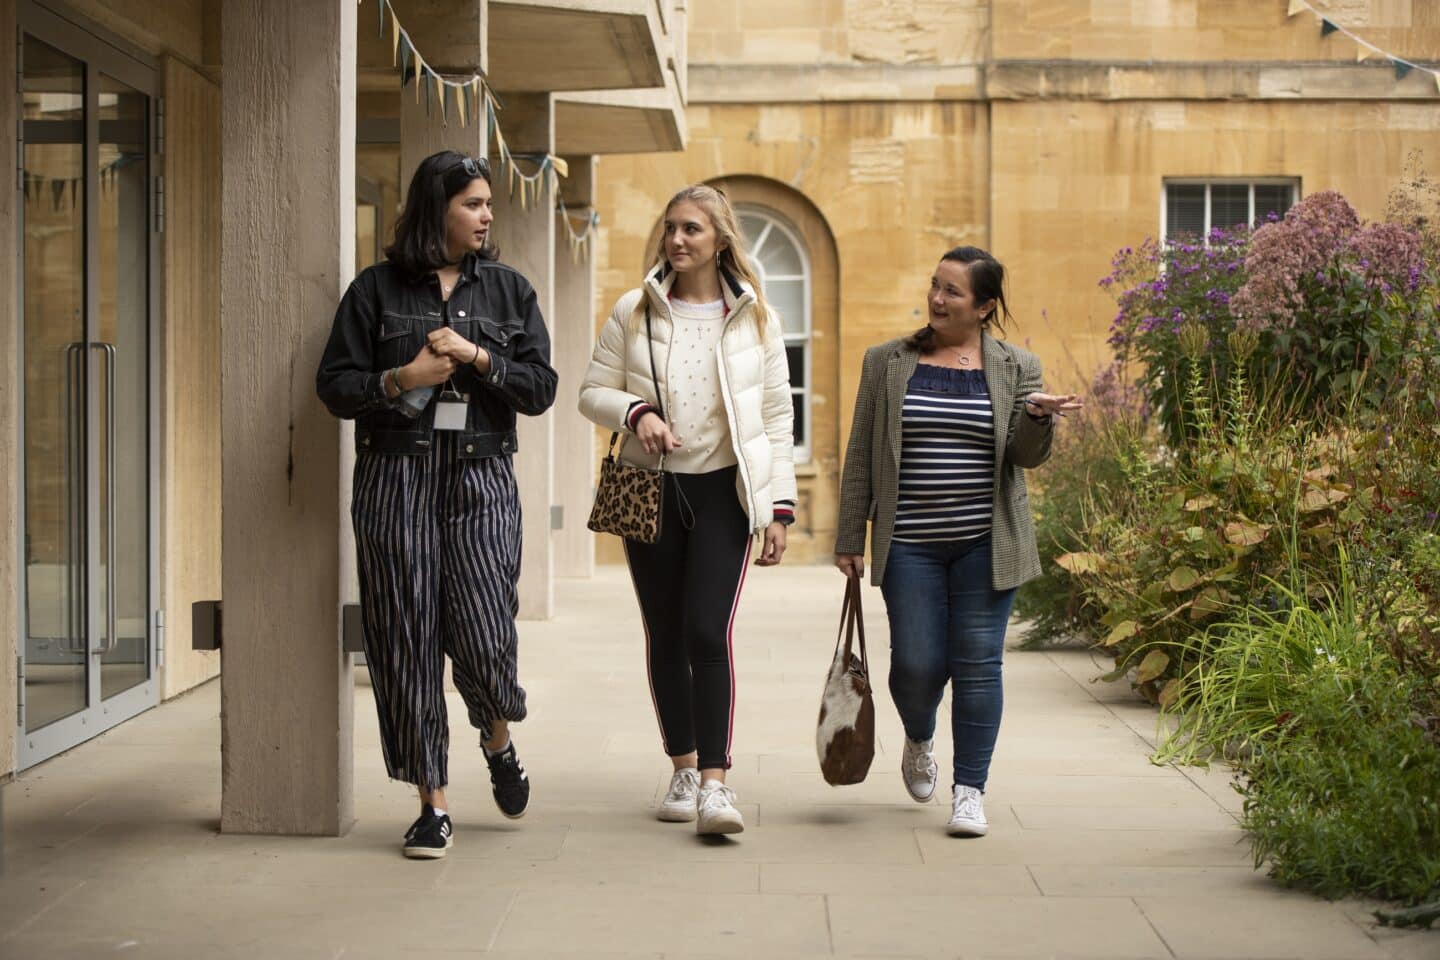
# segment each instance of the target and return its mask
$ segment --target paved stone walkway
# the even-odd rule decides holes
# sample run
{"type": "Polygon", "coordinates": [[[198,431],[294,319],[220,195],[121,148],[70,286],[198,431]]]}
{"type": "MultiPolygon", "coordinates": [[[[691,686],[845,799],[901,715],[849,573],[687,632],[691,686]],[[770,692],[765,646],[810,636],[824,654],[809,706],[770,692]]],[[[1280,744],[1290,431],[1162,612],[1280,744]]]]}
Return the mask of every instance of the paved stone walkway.
{"type": "MultiPolygon", "coordinates": [[[[736,629],[739,694],[732,779],[749,827],[737,840],[701,841],[690,826],[656,822],[652,810],[669,776],[658,746],[632,592],[623,570],[607,568],[593,581],[561,583],[561,614],[552,623],[522,624],[522,671],[533,715],[515,735],[535,784],[531,813],[515,824],[497,815],[472,732],[455,726],[450,794],[458,844],[442,863],[405,862],[396,846],[415,809],[409,790],[383,776],[369,689],[359,686],[356,704],[356,826],[341,840],[219,835],[219,684],[211,684],[25,774],[4,788],[5,870],[0,879],[0,958],[160,957],[164,958],[643,957],[807,958],[820,956],[946,958],[1292,958],[1308,960],[1436,960],[1440,933],[1396,932],[1373,927],[1365,903],[1332,904],[1280,889],[1254,870],[1232,816],[1236,800],[1223,775],[1158,768],[1146,762],[1155,714],[1120,687],[1089,682],[1106,668],[1085,653],[1011,653],[1007,665],[1007,710],[987,801],[993,832],[981,841],[946,837],[947,805],[910,803],[896,773],[902,735],[886,694],[877,697],[879,756],[866,784],[838,790],[824,785],[815,766],[813,727],[838,615],[841,580],[825,567],[751,571],[736,629]]],[[[883,678],[887,662],[882,599],[867,587],[873,670],[883,678]]],[[[942,768],[949,762],[948,725],[942,723],[942,768]]],[[[464,715],[452,693],[451,722],[464,715]]]]}

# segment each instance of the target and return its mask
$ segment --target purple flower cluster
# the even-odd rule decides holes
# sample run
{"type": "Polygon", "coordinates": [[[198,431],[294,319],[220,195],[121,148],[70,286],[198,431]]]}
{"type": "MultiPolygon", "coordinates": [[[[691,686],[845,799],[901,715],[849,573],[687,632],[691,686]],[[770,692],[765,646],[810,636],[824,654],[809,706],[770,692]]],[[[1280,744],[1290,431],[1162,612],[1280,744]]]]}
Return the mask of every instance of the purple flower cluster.
{"type": "Polygon", "coordinates": [[[1313,274],[1323,282],[1324,269],[1335,261],[1360,226],[1359,217],[1342,195],[1334,191],[1324,191],[1307,197],[1287,212],[1284,219],[1262,225],[1254,232],[1245,264],[1247,279],[1229,303],[1241,326],[1262,330],[1270,325],[1292,327],[1305,300],[1299,279],[1313,274]]]}
{"type": "Polygon", "coordinates": [[[1395,223],[1379,223],[1367,226],[1356,233],[1349,239],[1348,252],[1355,258],[1368,286],[1382,289],[1395,284],[1402,284],[1408,292],[1413,292],[1418,286],[1423,266],[1422,240],[1417,230],[1395,223]]]}

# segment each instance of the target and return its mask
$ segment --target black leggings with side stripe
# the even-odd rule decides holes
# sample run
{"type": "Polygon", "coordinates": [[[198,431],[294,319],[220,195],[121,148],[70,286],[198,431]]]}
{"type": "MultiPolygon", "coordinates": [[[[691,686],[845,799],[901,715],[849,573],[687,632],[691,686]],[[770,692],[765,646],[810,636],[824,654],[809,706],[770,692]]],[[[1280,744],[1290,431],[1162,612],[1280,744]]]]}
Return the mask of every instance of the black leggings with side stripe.
{"type": "Polygon", "coordinates": [[[444,659],[451,658],[455,685],[468,710],[470,724],[488,737],[494,720],[521,721],[526,716],[525,693],[517,681],[517,588],[521,550],[521,518],[518,492],[510,458],[460,459],[454,434],[436,430],[430,454],[423,456],[360,455],[354,473],[352,516],[355,531],[366,654],[378,714],[383,752],[389,776],[431,790],[447,785],[448,723],[444,691],[444,659]]]}
{"type": "Polygon", "coordinates": [[[650,686],[666,753],[673,758],[697,751],[700,769],[729,769],[734,713],[734,672],[732,628],[750,552],[749,522],[737,496],[735,466],[703,474],[667,474],[661,537],[654,545],[626,539],[625,548],[645,628],[650,686]]]}

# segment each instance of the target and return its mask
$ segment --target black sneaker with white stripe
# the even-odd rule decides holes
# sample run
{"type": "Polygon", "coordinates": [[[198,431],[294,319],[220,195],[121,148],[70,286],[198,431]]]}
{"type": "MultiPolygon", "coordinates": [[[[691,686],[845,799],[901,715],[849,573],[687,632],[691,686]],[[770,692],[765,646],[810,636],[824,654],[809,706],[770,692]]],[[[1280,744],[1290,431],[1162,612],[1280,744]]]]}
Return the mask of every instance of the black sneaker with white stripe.
{"type": "Polygon", "coordinates": [[[485,754],[490,771],[494,798],[498,808],[506,818],[515,819],[523,816],[528,806],[530,787],[526,771],[518,759],[512,739],[504,750],[492,754],[487,750],[485,754]]]}
{"type": "Polygon", "coordinates": [[[437,815],[431,805],[425,803],[421,815],[405,834],[403,849],[404,857],[416,859],[438,859],[444,857],[449,847],[453,846],[453,829],[451,818],[446,814],[437,815]]]}

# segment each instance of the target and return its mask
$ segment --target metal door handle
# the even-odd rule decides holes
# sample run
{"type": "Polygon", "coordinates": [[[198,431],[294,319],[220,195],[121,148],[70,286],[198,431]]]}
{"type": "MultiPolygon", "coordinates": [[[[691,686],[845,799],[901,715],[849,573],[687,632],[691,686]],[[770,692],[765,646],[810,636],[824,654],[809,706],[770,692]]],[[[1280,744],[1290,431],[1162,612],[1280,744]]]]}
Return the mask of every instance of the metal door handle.
{"type": "Polygon", "coordinates": [[[102,342],[91,342],[90,349],[102,349],[105,355],[106,373],[107,417],[106,456],[107,490],[107,566],[106,577],[107,595],[106,614],[107,632],[95,654],[102,656],[118,647],[117,626],[116,570],[116,454],[116,416],[115,393],[116,349],[113,344],[102,342]]]}
{"type": "MultiPolygon", "coordinates": [[[[81,424],[76,418],[76,385],[84,383],[84,355],[87,345],[83,342],[72,342],[65,347],[64,416],[65,441],[64,452],[64,474],[67,485],[65,510],[69,551],[67,567],[70,588],[66,613],[67,618],[66,649],[71,653],[80,654],[88,651],[87,630],[76,630],[81,618],[78,613],[85,593],[85,532],[82,524],[84,495],[84,485],[75,483],[75,464],[84,462],[84,432],[81,424]]],[[[84,408],[82,391],[80,409],[84,408]]]]}

